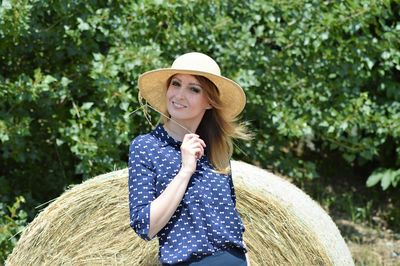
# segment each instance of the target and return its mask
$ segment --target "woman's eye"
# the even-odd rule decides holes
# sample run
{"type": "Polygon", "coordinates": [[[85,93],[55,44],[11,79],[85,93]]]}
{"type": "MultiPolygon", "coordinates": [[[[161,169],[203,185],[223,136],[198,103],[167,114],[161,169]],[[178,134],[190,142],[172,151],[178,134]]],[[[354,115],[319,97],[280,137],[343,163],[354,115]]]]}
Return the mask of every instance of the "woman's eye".
{"type": "Polygon", "coordinates": [[[200,93],[201,91],[201,89],[196,87],[191,87],[191,90],[195,93],[200,93]]]}
{"type": "Polygon", "coordinates": [[[174,80],[170,83],[174,86],[180,86],[180,83],[178,81],[174,80]]]}

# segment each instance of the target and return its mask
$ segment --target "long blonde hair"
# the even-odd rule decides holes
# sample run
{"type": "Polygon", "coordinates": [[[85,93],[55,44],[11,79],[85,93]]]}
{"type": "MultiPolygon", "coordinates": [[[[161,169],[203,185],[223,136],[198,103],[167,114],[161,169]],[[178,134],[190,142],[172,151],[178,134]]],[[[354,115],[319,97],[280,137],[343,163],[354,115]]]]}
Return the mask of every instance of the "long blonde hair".
{"type": "MultiPolygon", "coordinates": [[[[207,146],[206,154],[211,164],[215,169],[217,171],[224,174],[228,174],[230,171],[230,161],[233,151],[233,139],[239,139],[247,140],[251,139],[251,135],[244,124],[238,122],[236,118],[230,119],[224,116],[223,109],[225,108],[229,108],[229,106],[224,106],[219,97],[219,92],[217,86],[208,79],[202,76],[194,75],[201,85],[212,108],[207,110],[206,111],[198,127],[196,132],[205,142],[207,146]]],[[[162,121],[165,123],[168,118],[162,117],[162,121]]],[[[167,87],[168,87],[172,78],[172,76],[167,83],[167,87]]]]}
{"type": "Polygon", "coordinates": [[[229,106],[224,106],[220,100],[218,88],[208,79],[202,76],[195,75],[195,78],[199,81],[206,93],[209,102],[213,109],[208,109],[205,113],[200,123],[196,133],[204,140],[209,148],[206,152],[210,162],[218,172],[225,173],[230,172],[230,161],[233,151],[233,139],[241,139],[248,140],[252,137],[243,123],[239,123],[236,119],[229,119],[223,115],[223,108],[229,108],[229,106]]]}

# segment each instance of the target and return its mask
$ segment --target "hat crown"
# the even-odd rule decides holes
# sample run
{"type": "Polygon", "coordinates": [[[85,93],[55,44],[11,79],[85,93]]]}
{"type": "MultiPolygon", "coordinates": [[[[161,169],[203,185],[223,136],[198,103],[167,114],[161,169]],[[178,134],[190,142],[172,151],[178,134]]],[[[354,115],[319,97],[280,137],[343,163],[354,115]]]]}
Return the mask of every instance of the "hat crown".
{"type": "Polygon", "coordinates": [[[176,58],[171,67],[171,69],[198,71],[208,73],[219,76],[221,76],[221,72],[219,67],[217,63],[210,57],[204,54],[196,52],[190,52],[192,53],[187,53],[176,58]]]}

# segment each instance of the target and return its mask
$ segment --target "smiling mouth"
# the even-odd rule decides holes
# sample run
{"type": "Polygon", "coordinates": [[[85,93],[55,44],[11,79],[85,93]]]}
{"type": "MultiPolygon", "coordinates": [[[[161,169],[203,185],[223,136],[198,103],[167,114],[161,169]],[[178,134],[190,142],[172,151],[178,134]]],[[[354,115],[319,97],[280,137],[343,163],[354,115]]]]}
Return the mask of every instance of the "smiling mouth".
{"type": "Polygon", "coordinates": [[[172,103],[175,107],[180,108],[186,108],[188,107],[184,105],[176,102],[174,101],[172,101],[172,103]]]}

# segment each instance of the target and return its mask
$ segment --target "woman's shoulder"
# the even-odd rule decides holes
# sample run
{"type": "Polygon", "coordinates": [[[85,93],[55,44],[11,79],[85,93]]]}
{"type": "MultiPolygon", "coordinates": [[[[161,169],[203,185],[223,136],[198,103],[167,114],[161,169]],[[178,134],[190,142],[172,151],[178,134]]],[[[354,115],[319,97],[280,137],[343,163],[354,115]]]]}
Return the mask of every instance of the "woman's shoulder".
{"type": "Polygon", "coordinates": [[[132,140],[131,145],[140,146],[144,146],[142,145],[149,146],[147,145],[158,146],[163,146],[169,143],[168,142],[167,132],[163,129],[162,124],[158,124],[153,130],[147,133],[138,135],[132,140]]]}
{"type": "Polygon", "coordinates": [[[141,134],[136,136],[131,142],[131,146],[140,146],[147,145],[152,143],[157,142],[157,141],[151,133],[147,133],[145,134],[141,134]]]}
{"type": "Polygon", "coordinates": [[[133,139],[129,148],[129,156],[137,156],[135,157],[147,156],[157,151],[157,146],[158,146],[155,142],[154,138],[152,137],[150,133],[139,135],[133,139]]]}

